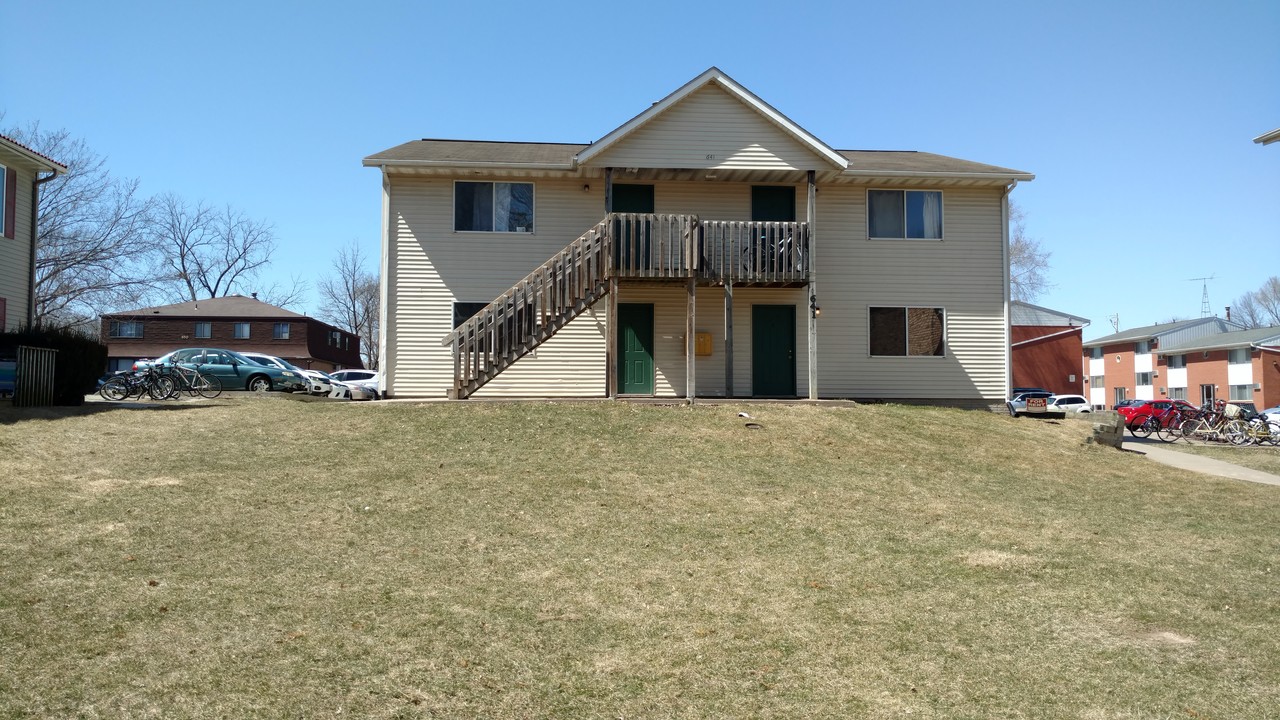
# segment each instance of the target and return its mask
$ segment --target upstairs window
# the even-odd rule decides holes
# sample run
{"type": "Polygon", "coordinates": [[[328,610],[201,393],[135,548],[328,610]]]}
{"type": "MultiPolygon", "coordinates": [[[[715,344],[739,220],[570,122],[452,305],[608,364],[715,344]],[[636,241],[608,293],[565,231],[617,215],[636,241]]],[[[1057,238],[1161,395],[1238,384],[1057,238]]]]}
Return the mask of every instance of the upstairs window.
{"type": "Polygon", "coordinates": [[[943,192],[936,191],[868,190],[867,200],[868,210],[868,236],[874,239],[943,239],[943,192]]]}
{"type": "Polygon", "coordinates": [[[1185,355],[1171,355],[1167,357],[1167,367],[1170,369],[1181,369],[1186,368],[1185,355]]]}
{"type": "Polygon", "coordinates": [[[1096,347],[1090,348],[1090,359],[1103,359],[1103,348],[1100,346],[1096,347]]]}
{"type": "Polygon", "coordinates": [[[194,338],[211,338],[211,322],[196,322],[194,325],[194,338]]]}
{"type": "Polygon", "coordinates": [[[233,338],[238,339],[248,339],[250,336],[250,324],[247,322],[238,322],[233,324],[233,338]]]}
{"type": "Polygon", "coordinates": [[[1148,386],[1152,385],[1152,372],[1138,372],[1136,375],[1136,380],[1135,384],[1139,386],[1148,386]]]}
{"type": "Polygon", "coordinates": [[[1246,364],[1250,363],[1250,348],[1237,348],[1228,350],[1228,364],[1246,364]]]}
{"type": "Polygon", "coordinates": [[[144,338],[142,321],[123,321],[111,320],[109,330],[109,336],[115,338],[144,338]]]}
{"type": "Polygon", "coordinates": [[[455,231],[532,233],[534,229],[534,187],[532,183],[478,182],[457,181],[454,186],[455,231]]]}
{"type": "Polygon", "coordinates": [[[870,307],[869,312],[869,347],[871,356],[944,356],[945,339],[944,334],[944,310],[940,308],[894,307],[870,307]]]}
{"type": "Polygon", "coordinates": [[[273,339],[280,340],[288,340],[290,337],[290,323],[284,322],[280,323],[275,323],[273,327],[273,339]]]}
{"type": "Polygon", "coordinates": [[[1150,340],[1143,340],[1135,343],[1134,350],[1135,354],[1146,354],[1150,352],[1150,340]]]}

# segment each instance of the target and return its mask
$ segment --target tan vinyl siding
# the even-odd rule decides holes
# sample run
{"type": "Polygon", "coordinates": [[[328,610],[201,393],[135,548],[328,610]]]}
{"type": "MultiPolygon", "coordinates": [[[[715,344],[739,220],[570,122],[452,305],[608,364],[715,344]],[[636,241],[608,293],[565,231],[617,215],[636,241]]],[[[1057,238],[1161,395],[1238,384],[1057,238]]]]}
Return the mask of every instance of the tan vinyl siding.
{"type": "Polygon", "coordinates": [[[714,84],[699,89],[589,162],[593,166],[700,169],[813,169],[829,167],[829,163],[816,155],[799,141],[714,84]]]}
{"type": "Polygon", "coordinates": [[[1003,249],[1000,190],[945,188],[944,193],[944,240],[867,240],[865,186],[824,186],[818,196],[817,291],[822,313],[819,323],[819,391],[825,397],[956,399],[1002,400],[1007,374],[1005,349],[1007,342],[1003,304],[1003,249]],[[946,357],[869,357],[868,308],[872,306],[943,307],[946,311],[946,357]]]}
{"type": "Polygon", "coordinates": [[[15,172],[16,205],[14,221],[14,239],[0,237],[0,298],[5,298],[5,309],[4,330],[11,330],[26,322],[28,306],[31,236],[32,190],[33,174],[5,155],[0,154],[0,163],[15,172]]]}
{"type": "MultiPolygon", "coordinates": [[[[603,188],[584,193],[581,180],[535,180],[535,233],[453,232],[453,180],[445,178],[419,179],[395,177],[392,181],[389,216],[391,222],[388,333],[387,381],[390,394],[406,397],[443,397],[454,377],[450,349],[438,343],[452,328],[452,302],[489,302],[603,218],[603,188]]],[[[512,395],[604,395],[603,306],[597,307],[602,315],[586,314],[562,330],[557,336],[480,391],[477,396],[512,395]]],[[[491,179],[474,175],[460,179],[480,181],[491,179]]]]}

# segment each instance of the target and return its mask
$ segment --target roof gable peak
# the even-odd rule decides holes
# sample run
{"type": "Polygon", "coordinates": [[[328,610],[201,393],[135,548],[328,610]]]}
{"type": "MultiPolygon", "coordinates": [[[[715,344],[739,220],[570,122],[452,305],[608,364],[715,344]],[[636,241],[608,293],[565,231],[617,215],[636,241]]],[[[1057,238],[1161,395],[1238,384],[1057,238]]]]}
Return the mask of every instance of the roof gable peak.
{"type": "Polygon", "coordinates": [[[747,107],[753,110],[799,142],[812,152],[840,170],[846,169],[849,165],[848,159],[791,120],[746,88],[735,81],[717,67],[713,66],[702,73],[574,156],[574,163],[580,165],[601,154],[699,90],[714,84],[747,107]]]}

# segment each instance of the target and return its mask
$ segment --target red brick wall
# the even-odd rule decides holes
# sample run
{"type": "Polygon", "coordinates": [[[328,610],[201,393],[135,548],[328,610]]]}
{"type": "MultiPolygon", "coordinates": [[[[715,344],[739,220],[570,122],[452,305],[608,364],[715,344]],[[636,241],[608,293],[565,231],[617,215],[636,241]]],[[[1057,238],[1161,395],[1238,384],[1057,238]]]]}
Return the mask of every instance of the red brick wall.
{"type": "Polygon", "coordinates": [[[108,356],[112,358],[158,357],[172,350],[189,347],[213,347],[245,352],[258,352],[281,357],[304,369],[332,370],[339,365],[343,367],[361,367],[358,337],[351,336],[346,350],[328,345],[326,335],[328,326],[308,318],[291,318],[265,319],[140,317],[123,315],[102,317],[102,338],[108,343],[108,356]],[[110,338],[110,327],[113,320],[143,322],[143,338],[110,338]],[[247,321],[250,326],[248,339],[234,338],[234,324],[247,321]],[[289,336],[287,340],[274,338],[275,325],[279,322],[289,322],[289,336]],[[196,322],[210,322],[210,338],[196,338],[195,331],[196,322]],[[321,337],[309,338],[313,333],[321,337]]]}
{"type": "Polygon", "coordinates": [[[1258,410],[1280,406],[1280,351],[1262,350],[1254,360],[1254,381],[1262,384],[1262,391],[1255,394],[1258,410]]]}
{"type": "Polygon", "coordinates": [[[1212,350],[1206,353],[1199,351],[1186,354],[1187,390],[1188,401],[1194,404],[1202,403],[1201,385],[1215,385],[1215,398],[1226,400],[1229,396],[1227,362],[1228,352],[1224,350],[1212,350]]]}
{"type": "Polygon", "coordinates": [[[1011,352],[1012,372],[1012,386],[1017,387],[1041,387],[1057,393],[1081,393],[1084,389],[1084,381],[1077,360],[1082,354],[1082,328],[1042,326],[1011,326],[1011,340],[1014,345],[1011,352]],[[1069,378],[1075,376],[1074,382],[1069,378]]]}

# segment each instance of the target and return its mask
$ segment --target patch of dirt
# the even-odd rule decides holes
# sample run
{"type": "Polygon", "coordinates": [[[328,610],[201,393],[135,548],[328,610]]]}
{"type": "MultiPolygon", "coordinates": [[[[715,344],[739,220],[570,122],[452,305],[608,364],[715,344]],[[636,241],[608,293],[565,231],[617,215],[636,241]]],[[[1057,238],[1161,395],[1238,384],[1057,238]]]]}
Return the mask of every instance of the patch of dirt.
{"type": "Polygon", "coordinates": [[[1011,553],[995,550],[980,550],[961,555],[962,559],[965,564],[975,567],[1019,567],[1031,565],[1039,562],[1036,557],[1011,553]]]}
{"type": "Polygon", "coordinates": [[[158,487],[179,485],[181,481],[175,478],[162,476],[158,477],[133,479],[117,478],[98,478],[87,481],[82,485],[83,489],[91,494],[103,494],[127,487],[158,487]]]}

